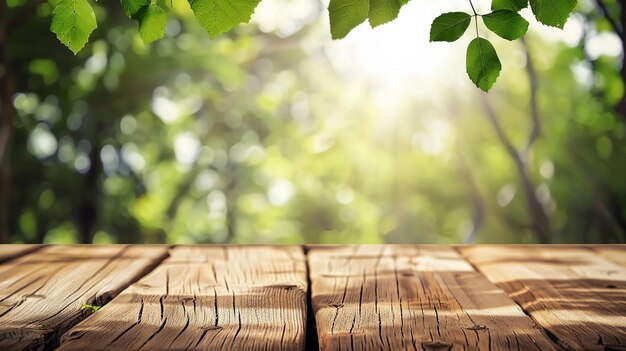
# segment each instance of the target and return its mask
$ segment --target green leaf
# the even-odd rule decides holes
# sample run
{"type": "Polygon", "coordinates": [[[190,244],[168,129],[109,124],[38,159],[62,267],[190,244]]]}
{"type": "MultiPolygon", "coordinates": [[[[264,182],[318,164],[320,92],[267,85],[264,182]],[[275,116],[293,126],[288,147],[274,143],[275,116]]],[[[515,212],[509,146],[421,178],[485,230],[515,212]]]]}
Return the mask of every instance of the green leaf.
{"type": "Polygon", "coordinates": [[[141,8],[150,4],[149,0],[121,0],[121,4],[125,14],[130,18],[134,18],[134,17],[141,8]]]}
{"type": "Polygon", "coordinates": [[[469,44],[467,52],[466,65],[467,72],[473,83],[483,91],[489,91],[499,76],[501,69],[501,63],[493,46],[488,40],[481,38],[476,38],[469,44]]]}
{"type": "Polygon", "coordinates": [[[538,21],[546,25],[561,28],[564,26],[568,18],[576,6],[577,4],[577,0],[530,0],[530,5],[535,16],[538,21]]]}
{"type": "Polygon", "coordinates": [[[525,19],[516,12],[508,10],[499,10],[492,13],[482,16],[485,26],[500,37],[509,40],[515,40],[521,38],[527,32],[529,24],[525,19]]]}
{"type": "Polygon", "coordinates": [[[397,18],[401,7],[406,4],[409,0],[370,0],[369,9],[369,22],[371,27],[373,28],[391,21],[397,18]]]}
{"type": "Polygon", "coordinates": [[[89,304],[85,304],[81,306],[81,310],[85,310],[89,309],[93,313],[97,312],[102,306],[93,305],[89,304]]]}
{"type": "Polygon", "coordinates": [[[254,11],[260,0],[188,0],[196,18],[205,30],[213,37],[219,35],[232,29],[241,23],[247,23],[250,19],[254,11]]]}
{"type": "Polygon", "coordinates": [[[330,20],[331,33],[332,39],[339,39],[343,38],[354,28],[363,22],[368,18],[370,6],[369,4],[369,0],[331,0],[328,7],[330,20]]]}
{"type": "Polygon", "coordinates": [[[431,26],[430,37],[430,41],[441,41],[452,42],[460,38],[464,33],[468,27],[471,21],[471,17],[469,14],[461,12],[453,12],[447,13],[441,15],[434,20],[431,26]]]}
{"type": "Polygon", "coordinates": [[[50,30],[56,34],[57,38],[75,54],[81,50],[87,42],[91,33],[97,28],[96,18],[93,9],[87,0],[62,0],[53,10],[50,30]]]}
{"type": "Polygon", "coordinates": [[[156,4],[151,4],[143,7],[136,13],[135,17],[139,22],[139,33],[143,40],[146,44],[150,43],[163,37],[165,30],[167,18],[165,11],[156,4]]]}
{"type": "Polygon", "coordinates": [[[492,11],[501,10],[511,10],[517,12],[524,8],[528,7],[528,0],[492,0],[491,7],[492,11]]]}

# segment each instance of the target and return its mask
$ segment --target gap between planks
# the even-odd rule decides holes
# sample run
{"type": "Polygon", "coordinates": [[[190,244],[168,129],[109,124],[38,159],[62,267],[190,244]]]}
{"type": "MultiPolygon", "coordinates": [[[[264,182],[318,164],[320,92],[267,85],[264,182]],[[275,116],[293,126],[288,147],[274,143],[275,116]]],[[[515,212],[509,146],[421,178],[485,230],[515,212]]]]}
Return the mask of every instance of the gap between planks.
{"type": "MultiPolygon", "coordinates": [[[[401,335],[392,335],[397,332],[395,325],[390,330],[391,335],[387,335],[387,344],[384,343],[380,332],[381,320],[381,316],[379,311],[379,327],[378,334],[381,344],[377,345],[368,340],[368,335],[373,337],[377,335],[375,328],[366,328],[362,330],[359,336],[364,338],[364,343],[360,344],[355,347],[354,340],[354,335],[352,329],[350,332],[351,343],[349,349],[358,349],[364,347],[394,349],[402,348],[407,349],[417,349],[418,344],[421,349],[428,350],[436,350],[443,347],[445,349],[452,348],[458,346],[470,348],[491,349],[493,345],[498,349],[504,349],[504,341],[510,349],[512,344],[518,347],[527,348],[532,347],[538,349],[550,349],[554,347],[547,338],[538,331],[532,328],[532,323],[525,322],[523,313],[513,318],[498,319],[498,315],[485,318],[479,314],[472,316],[468,315],[469,319],[465,320],[462,325],[457,325],[449,327],[448,323],[458,322],[463,318],[458,315],[451,318],[444,316],[450,310],[455,310],[454,306],[450,309],[447,302],[441,303],[441,296],[438,297],[438,302],[431,301],[429,295],[428,302],[434,310],[436,322],[431,319],[428,327],[432,328],[436,325],[438,335],[434,337],[431,330],[430,336],[418,335],[418,341],[415,340],[415,329],[409,329],[408,333],[410,333],[413,339],[411,344],[404,344],[404,333],[401,329],[401,335]],[[518,328],[519,335],[515,334],[511,339],[501,331],[507,328],[518,328]],[[476,335],[475,339],[470,336],[471,343],[464,329],[472,331],[476,335]],[[443,334],[449,333],[442,338],[440,327],[440,323],[446,325],[443,334]],[[460,334],[453,336],[460,329],[463,334],[464,341],[460,339],[460,334]],[[487,338],[480,338],[481,331],[487,331],[487,338]],[[499,329],[504,321],[505,328],[499,329]],[[512,319],[514,326],[506,323],[511,321],[512,319]],[[521,318],[522,322],[517,321],[516,318],[521,318]],[[492,346],[492,330],[494,342],[492,346]],[[445,321],[446,322],[440,322],[440,318],[445,321]],[[486,325],[478,323],[483,321],[486,325]],[[436,305],[439,304],[439,312],[436,305]]],[[[192,332],[185,336],[186,331],[190,323],[194,326],[197,321],[191,322],[188,315],[183,329],[177,333],[173,340],[167,335],[172,333],[162,333],[167,323],[167,319],[166,314],[172,315],[172,311],[165,311],[167,306],[163,306],[164,296],[168,295],[166,290],[166,294],[161,296],[159,300],[160,308],[160,326],[157,330],[157,324],[146,332],[144,325],[142,330],[133,329],[142,322],[142,314],[146,305],[142,298],[141,303],[139,318],[134,324],[132,323],[127,327],[110,342],[105,346],[108,348],[121,349],[130,347],[132,349],[145,347],[154,348],[170,343],[168,347],[180,348],[186,343],[186,347],[192,346],[187,341],[191,340],[193,342],[196,333],[192,332]],[[132,343],[138,339],[141,345],[132,343]],[[120,338],[125,338],[126,342],[120,342],[120,338]],[[161,338],[158,342],[152,342],[155,339],[161,338]],[[183,344],[178,343],[180,338],[183,342],[183,344]]],[[[468,262],[458,257],[451,257],[458,261],[453,264],[446,262],[450,257],[443,257],[451,253],[446,250],[455,251],[452,249],[443,249],[445,255],[438,257],[437,250],[432,251],[433,247],[428,247],[415,251],[410,251],[406,258],[419,260],[424,258],[432,264],[439,260],[444,259],[439,264],[444,263],[444,273],[454,274],[456,280],[458,274],[457,270],[466,273],[471,270],[471,276],[456,281],[445,279],[437,282],[440,289],[451,289],[447,292],[452,294],[458,305],[457,308],[465,311],[471,308],[482,308],[477,304],[486,303],[483,301],[476,301],[484,290],[471,292],[477,287],[470,284],[464,288],[469,291],[458,292],[451,288],[454,284],[459,284],[460,281],[473,280],[480,277],[485,280],[480,274],[475,272],[468,262]],[[465,300],[463,306],[461,306],[461,300],[465,300]]],[[[295,349],[301,349],[305,347],[310,350],[317,349],[317,344],[320,340],[322,344],[322,349],[333,349],[337,347],[340,349],[346,349],[347,342],[342,346],[340,340],[339,344],[330,345],[325,342],[327,336],[323,328],[324,318],[319,319],[322,324],[320,331],[320,339],[316,334],[316,315],[320,310],[319,306],[314,305],[313,291],[312,287],[315,283],[312,279],[313,274],[310,273],[311,260],[308,254],[311,248],[304,246],[299,248],[301,252],[306,258],[306,276],[308,289],[306,294],[308,318],[306,318],[306,343],[302,344],[297,342],[291,346],[295,349]]],[[[104,311],[82,323],[64,336],[65,341],[62,346],[62,349],[81,349],[89,345],[101,345],[97,348],[103,348],[100,343],[104,337],[104,340],[111,327],[114,330],[121,321],[116,319],[113,324],[107,323],[106,318],[98,320],[98,317],[103,316],[104,311]],[[98,328],[95,333],[88,328],[98,328]],[[106,330],[103,335],[102,329],[106,330]],[[91,333],[91,335],[84,336],[91,333]]],[[[237,330],[230,345],[225,343],[229,340],[228,331],[221,338],[222,341],[218,348],[220,349],[228,345],[235,348],[246,348],[246,342],[235,341],[239,332],[242,328],[241,319],[241,314],[238,315],[240,319],[238,323],[237,330]]],[[[110,312],[111,307],[105,310],[110,320],[118,318],[126,312],[124,311],[118,311],[110,312]]],[[[383,297],[379,302],[377,292],[375,290],[376,296],[375,305],[389,303],[393,304],[391,295],[383,297]]],[[[216,318],[215,323],[215,329],[209,329],[212,331],[217,331],[213,337],[212,342],[222,331],[222,327],[218,328],[218,322],[216,318]]],[[[401,247],[387,246],[376,246],[384,251],[389,247],[393,252],[401,247]]],[[[279,346],[284,349],[291,349],[281,341],[280,345],[274,344],[274,347],[279,346]]],[[[139,283],[140,288],[145,288],[151,286],[143,286],[143,281],[150,278],[144,277],[139,283]]],[[[422,296],[427,296],[432,291],[427,291],[425,287],[424,290],[420,291],[422,296]]],[[[398,290],[398,297],[400,297],[399,289],[404,290],[405,287],[401,287],[397,280],[396,290],[398,290]]],[[[337,303],[332,306],[338,310],[344,307],[343,300],[341,306],[337,303]]],[[[422,267],[421,269],[431,273],[434,266],[430,267],[422,267]]],[[[119,297],[110,306],[123,303],[119,297]]],[[[210,343],[202,348],[215,348],[216,344],[210,343]]],[[[513,312],[517,306],[509,300],[510,304],[507,308],[513,308],[513,312]]],[[[410,298],[407,302],[409,316],[411,315],[410,304],[411,304],[410,298]]],[[[363,246],[346,246],[343,248],[363,248],[363,246]]],[[[424,314],[424,302],[420,302],[422,314],[424,314]]],[[[218,299],[214,300],[216,312],[218,309],[218,299]]],[[[155,271],[161,270],[161,268],[169,263],[167,261],[155,271]]],[[[197,347],[203,339],[201,338],[193,346],[197,347]]],[[[397,253],[392,253],[390,258],[394,260],[397,253]]],[[[427,281],[432,280],[432,277],[421,277],[427,281]]],[[[355,256],[354,252],[350,252],[350,260],[355,256]]],[[[447,301],[452,297],[448,296],[444,296],[444,301],[447,301]]],[[[404,324],[404,318],[400,315],[400,323],[404,324]]],[[[165,280],[169,287],[169,279],[166,274],[165,280]]],[[[377,259],[386,259],[382,253],[377,259]]],[[[400,299],[400,312],[402,315],[402,302],[400,299]]],[[[436,272],[439,279],[442,275],[442,272],[436,272]]],[[[155,281],[163,281],[162,275],[155,281]]],[[[235,300],[233,297],[233,312],[235,309],[235,300]]],[[[202,264],[206,264],[209,260],[202,260],[202,264]]],[[[186,314],[185,305],[185,300],[182,304],[186,314]]],[[[207,332],[206,329],[201,336],[205,336],[207,332]]],[[[376,283],[378,286],[378,277],[375,277],[376,283]]],[[[505,295],[501,292],[500,300],[505,295]]],[[[429,282],[428,285],[432,284],[436,279],[429,282]]],[[[196,300],[194,295],[194,312],[196,300]]],[[[354,319],[352,323],[352,328],[354,328],[354,319]]],[[[180,329],[180,326],[173,329],[175,330],[180,329]]],[[[253,344],[260,342],[253,340],[253,344]]],[[[391,311],[393,319],[393,306],[391,311]]],[[[385,320],[389,317],[388,312],[387,314],[385,320]]],[[[479,281],[479,285],[485,283],[479,281]]],[[[123,295],[128,292],[125,291],[121,294],[123,295]]],[[[436,295],[442,292],[435,292],[436,295]]],[[[371,301],[367,304],[372,305],[371,301]]],[[[129,290],[133,288],[132,285],[129,290]]]]}
{"type": "MultiPolygon", "coordinates": [[[[521,308],[526,315],[532,317],[537,324],[541,325],[546,328],[542,330],[550,336],[552,340],[567,348],[576,348],[581,346],[590,349],[594,347],[616,347],[620,345],[621,340],[617,337],[616,345],[606,341],[606,335],[603,340],[602,332],[599,335],[599,341],[587,342],[583,341],[579,341],[580,346],[574,342],[565,335],[559,330],[552,327],[546,319],[538,316],[538,311],[529,310],[527,305],[517,297],[517,295],[505,286],[503,288],[515,299],[515,303],[521,308]]],[[[610,247],[584,247],[584,250],[588,250],[597,256],[601,255],[614,262],[623,264],[626,262],[623,249],[625,248],[612,246],[610,247]]],[[[311,330],[317,330],[315,323],[315,318],[311,318],[313,313],[319,312],[319,306],[315,306],[318,307],[315,311],[312,307],[308,307],[309,317],[307,320],[307,347],[312,350],[311,341],[320,341],[311,330]]],[[[532,250],[543,250],[576,249],[576,247],[570,246],[552,246],[548,247],[534,246],[532,250]]],[[[468,259],[463,261],[472,267],[473,270],[477,272],[483,271],[480,264],[476,264],[473,260],[468,259]]],[[[470,246],[453,247],[457,254],[463,255],[463,251],[473,247],[470,246]]],[[[431,347],[443,347],[447,345],[445,341],[438,344],[436,343],[440,341],[430,341],[436,344],[426,344],[426,348],[431,347]]],[[[307,246],[303,246],[302,249],[307,257],[307,269],[310,264],[310,259],[308,252],[312,249],[307,246]]],[[[308,303],[312,304],[313,300],[312,296],[314,288],[308,288],[308,303]]],[[[311,274],[307,274],[308,284],[311,287],[314,283],[311,279],[311,274]]],[[[525,265],[528,263],[532,264],[533,258],[517,263],[525,265]]],[[[491,274],[487,274],[487,277],[497,282],[499,280],[491,274]]],[[[320,338],[324,339],[325,335],[321,332],[320,338]]],[[[476,273],[484,279],[482,273],[476,273]]],[[[507,248],[507,246],[500,246],[500,249],[507,248]]],[[[487,257],[488,253],[481,256],[487,257]]],[[[423,294],[428,294],[424,290],[423,294]]],[[[618,329],[616,333],[621,333],[618,329]]],[[[353,334],[350,339],[354,339],[353,334]]],[[[612,334],[609,333],[609,339],[612,334]]],[[[591,324],[594,329],[593,322],[591,324]]],[[[421,347],[425,347],[423,343],[421,347]]],[[[521,247],[517,246],[518,250],[521,247]]],[[[400,308],[403,306],[400,303],[400,308]]],[[[387,346],[391,345],[388,342],[387,346]]],[[[579,316],[582,318],[585,316],[579,316]]]]}
{"type": "Polygon", "coordinates": [[[308,259],[311,266],[312,301],[315,312],[320,346],[322,350],[396,349],[405,350],[440,350],[463,349],[498,350],[552,350],[558,348],[509,296],[495,286],[483,275],[475,270],[453,248],[445,246],[411,245],[400,246],[390,245],[328,246],[310,249],[308,259]]]}
{"type": "Polygon", "coordinates": [[[123,350],[152,349],[191,349],[195,350],[250,349],[258,350],[265,349],[302,350],[305,346],[307,276],[304,253],[301,247],[295,246],[177,246],[169,251],[171,256],[150,273],[126,289],[105,307],[66,333],[62,339],[61,350],[83,350],[89,348],[123,350]]]}
{"type": "MultiPolygon", "coordinates": [[[[374,261],[375,265],[374,272],[389,265],[396,267],[401,266],[408,262],[409,266],[417,263],[417,268],[413,267],[414,271],[412,276],[419,276],[421,281],[430,283],[435,282],[436,284],[430,286],[436,290],[436,294],[440,294],[447,295],[448,300],[450,298],[450,294],[454,297],[458,294],[465,295],[471,299],[472,297],[472,293],[477,293],[477,291],[471,292],[472,288],[468,289],[471,291],[464,291],[461,283],[463,280],[458,280],[457,274],[463,275],[468,273],[468,271],[474,271],[474,274],[479,281],[484,280],[489,284],[492,284],[487,278],[495,282],[500,287],[504,289],[507,293],[513,297],[515,301],[514,305],[516,306],[524,308],[525,316],[529,315],[539,324],[543,324],[546,329],[547,330],[541,329],[538,334],[542,335],[541,331],[546,331],[565,347],[577,348],[578,344],[567,339],[567,335],[564,336],[562,328],[555,331],[549,324],[547,325],[541,314],[546,311],[538,313],[536,308],[529,308],[528,302],[521,301],[516,291],[511,290],[510,285],[512,284],[502,283],[502,277],[499,277],[494,271],[495,268],[484,268],[489,265],[484,262],[492,252],[490,251],[475,255],[472,256],[472,259],[460,259],[457,263],[457,259],[453,255],[449,257],[449,253],[437,253],[437,250],[429,252],[431,250],[444,247],[415,245],[406,245],[409,247],[413,247],[413,250],[420,249],[418,254],[411,257],[419,257],[425,253],[427,257],[425,258],[415,260],[416,262],[407,261],[403,254],[398,255],[396,251],[400,250],[402,252],[406,246],[386,246],[391,249],[385,249],[385,246],[379,245],[378,248],[383,248],[383,250],[391,250],[391,257],[385,259],[384,255],[379,254],[374,261]],[[450,272],[440,272],[441,267],[453,267],[450,272]],[[433,270],[432,266],[436,264],[438,270],[433,270]],[[467,266],[466,268],[462,268],[463,263],[467,266]],[[450,276],[454,277],[454,279],[450,281],[450,276]],[[564,343],[562,339],[566,340],[564,343]],[[486,271],[485,275],[482,274],[486,271]],[[465,269],[469,267],[469,270],[465,269]],[[453,264],[453,266],[448,265],[453,264]]],[[[307,291],[304,296],[310,306],[305,308],[305,315],[307,314],[311,317],[318,314],[322,314],[321,318],[318,317],[319,321],[317,326],[315,324],[315,318],[305,318],[306,322],[303,323],[306,329],[306,344],[308,349],[316,349],[309,346],[311,341],[321,341],[324,350],[329,348],[324,346],[324,344],[328,338],[327,331],[324,325],[319,322],[327,322],[323,315],[322,310],[328,307],[321,304],[315,304],[314,301],[316,299],[317,295],[312,286],[316,283],[316,279],[312,279],[313,273],[309,272],[311,262],[311,258],[309,254],[312,250],[314,253],[316,249],[347,248],[354,250],[354,246],[301,246],[300,250],[305,258],[305,273],[306,277],[305,282],[305,287],[308,286],[307,291]],[[314,331],[321,331],[319,336],[315,335],[314,331]]],[[[582,261],[589,261],[580,267],[576,266],[574,270],[587,274],[591,273],[596,274],[606,274],[615,276],[615,272],[621,277],[624,273],[626,268],[622,267],[626,261],[626,256],[624,255],[626,247],[614,247],[616,246],[605,247],[595,246],[591,247],[587,246],[578,248],[570,246],[566,246],[563,250],[579,250],[574,252],[575,256],[580,256],[580,252],[585,253],[582,261]]],[[[508,259],[512,264],[513,262],[514,274],[519,274],[519,266],[532,271],[533,267],[528,268],[527,265],[531,262],[531,266],[540,264],[533,269],[538,270],[544,269],[546,264],[550,268],[563,274],[561,271],[563,265],[561,261],[561,268],[558,268],[559,260],[552,262],[546,262],[546,260],[539,260],[539,262],[533,262],[528,257],[516,258],[514,249],[512,254],[511,254],[508,246],[499,246],[500,250],[505,250],[504,260],[508,259]],[[557,267],[550,267],[550,265],[555,265],[556,263],[557,267]]],[[[617,335],[616,338],[617,342],[609,340],[612,334],[609,334],[609,338],[605,337],[603,339],[603,334],[600,334],[600,341],[596,340],[592,343],[582,344],[589,349],[597,348],[599,351],[603,347],[622,347],[620,343],[621,341],[617,335]]],[[[441,323],[437,314],[444,314],[449,311],[445,309],[450,306],[438,305],[438,303],[441,304],[441,299],[434,302],[429,299],[428,302],[431,312],[434,307],[437,307],[435,314],[436,323],[438,321],[437,328],[441,323]]],[[[431,337],[432,341],[426,341],[426,344],[422,343],[422,348],[427,349],[431,348],[434,349],[441,347],[447,348],[448,343],[453,344],[455,342],[441,341],[431,337]]],[[[389,303],[389,305],[398,304],[397,298],[394,302],[394,294],[385,295],[386,300],[383,299],[380,308],[376,307],[375,311],[381,316],[380,311],[388,306],[381,306],[385,303],[389,303]]],[[[475,248],[474,246],[458,246],[450,248],[459,258],[465,255],[465,251],[475,248]]],[[[149,274],[142,273],[137,275],[135,281],[142,279],[142,280],[151,274],[158,268],[160,267],[159,261],[154,264],[149,274]]],[[[446,320],[446,327],[455,327],[455,323],[454,318],[451,324],[449,316],[442,315],[442,320],[446,320]]],[[[541,251],[544,250],[559,249],[559,246],[541,247],[543,246],[534,246],[533,249],[541,251]]],[[[398,308],[408,307],[409,312],[407,312],[410,316],[411,303],[406,301],[399,302],[398,308]]],[[[402,293],[409,292],[412,290],[405,287],[401,287],[402,284],[396,283],[396,291],[400,290],[402,293]]],[[[382,315],[387,317],[391,316],[391,319],[395,318],[393,307],[391,310],[391,315],[389,315],[389,310],[383,311],[382,315]]],[[[619,304],[623,299],[623,294],[621,299],[617,295],[618,310],[617,315],[618,319],[620,314],[619,304]]],[[[10,261],[4,263],[10,263],[28,256],[28,255],[15,258],[14,256],[10,261]]],[[[457,302],[462,309],[466,309],[465,308],[461,301],[468,302],[463,299],[457,299],[457,302]]],[[[380,332],[380,320],[379,318],[378,330],[374,330],[374,335],[382,335],[380,332]]],[[[87,318],[84,323],[100,315],[97,313],[87,318]]],[[[330,306],[334,309],[338,311],[341,309],[343,310],[345,306],[338,307],[336,306],[330,306]]],[[[479,334],[482,328],[478,326],[478,330],[472,330],[475,334],[479,334]]],[[[497,335],[494,339],[498,340],[500,331],[496,330],[493,332],[497,335]]],[[[355,280],[347,275],[345,284],[347,285],[348,281],[355,280]]],[[[362,338],[367,343],[363,345],[369,345],[366,337],[358,336],[357,339],[362,338]]],[[[618,334],[626,332],[623,328],[616,330],[618,334]]],[[[386,336],[391,335],[392,339],[395,332],[386,332],[386,336]]],[[[371,267],[364,267],[363,269],[367,272],[371,271],[371,267]]],[[[387,340],[386,346],[392,346],[392,341],[387,340]]],[[[471,315],[468,313],[469,320],[475,323],[475,319],[472,319],[471,315]]],[[[378,338],[381,342],[382,347],[386,347],[380,336],[378,338]]],[[[424,296],[428,296],[428,292],[426,290],[422,291],[424,296]]],[[[356,328],[351,331],[357,330],[361,326],[352,324],[356,328]]],[[[595,327],[592,322],[592,330],[596,331],[596,325],[595,327]]],[[[625,288],[621,285],[615,287],[620,289],[625,288]]],[[[618,278],[618,284],[624,283],[618,278]]],[[[424,303],[421,302],[422,306],[419,308],[424,309],[424,303]]],[[[487,346],[492,346],[490,339],[487,346]]],[[[367,260],[372,258],[365,257],[363,260],[367,260]]],[[[349,337],[354,340],[355,336],[353,335],[349,337]]],[[[402,325],[403,321],[400,317],[400,324],[402,325]]],[[[526,278],[522,277],[517,280],[523,280],[526,278]]],[[[499,323],[496,327],[503,327],[499,323]]],[[[489,248],[486,246],[482,246],[483,249],[489,248]]],[[[604,291],[596,293],[601,295],[604,291]]],[[[474,324],[479,326],[483,326],[483,324],[474,324]]],[[[374,340],[372,346],[378,341],[374,340]]],[[[476,346],[477,348],[480,344],[476,342],[476,346]]],[[[346,258],[344,257],[339,260],[346,260],[346,258]]],[[[352,267],[347,270],[352,272],[352,267]]],[[[344,264],[344,270],[348,265],[344,264]]],[[[517,246],[518,250],[523,247],[517,246]]],[[[356,262],[362,261],[357,258],[356,262]]],[[[0,265],[0,270],[2,269],[3,265],[0,265]]],[[[439,329],[437,333],[442,333],[439,329]]],[[[450,333],[454,335],[454,330],[450,333]]],[[[400,331],[400,336],[402,336],[402,331],[400,331]]],[[[552,343],[550,347],[555,347],[552,343]]],[[[417,345],[414,341],[413,346],[417,345]]],[[[488,319],[494,317],[485,317],[488,319]]],[[[336,315],[341,316],[338,312],[336,315]]],[[[489,327],[486,323],[484,326],[489,327]]],[[[349,262],[352,260],[348,260],[345,262],[349,262]]],[[[361,268],[357,267],[357,271],[361,268]]],[[[617,278],[613,277],[613,281],[617,278]]],[[[458,320],[462,320],[459,316],[458,320]]],[[[348,345],[344,343],[343,346],[348,345]]],[[[507,282],[511,280],[510,278],[507,282]]],[[[400,296],[400,294],[395,296],[400,296]]],[[[432,318],[432,316],[427,317],[432,318]]]]}
{"type": "Polygon", "coordinates": [[[626,347],[626,268],[623,264],[626,260],[626,246],[598,247],[568,245],[548,246],[505,245],[459,246],[463,255],[493,282],[505,291],[540,325],[560,344],[566,349],[605,350],[620,350],[626,347]]]}
{"type": "Polygon", "coordinates": [[[0,349],[20,350],[25,349],[49,349],[57,346],[60,335],[87,316],[86,312],[80,309],[85,304],[103,305],[120,291],[157,265],[167,255],[167,247],[156,247],[152,246],[134,247],[121,245],[111,246],[73,246],[44,246],[36,251],[3,263],[0,268],[0,349]]]}
{"type": "Polygon", "coordinates": [[[317,326],[315,318],[315,315],[312,303],[312,292],[311,285],[312,287],[311,277],[310,270],[311,272],[308,256],[310,249],[306,244],[301,246],[303,252],[305,256],[306,271],[307,277],[307,316],[305,348],[305,351],[319,351],[319,341],[317,333],[317,326]]]}

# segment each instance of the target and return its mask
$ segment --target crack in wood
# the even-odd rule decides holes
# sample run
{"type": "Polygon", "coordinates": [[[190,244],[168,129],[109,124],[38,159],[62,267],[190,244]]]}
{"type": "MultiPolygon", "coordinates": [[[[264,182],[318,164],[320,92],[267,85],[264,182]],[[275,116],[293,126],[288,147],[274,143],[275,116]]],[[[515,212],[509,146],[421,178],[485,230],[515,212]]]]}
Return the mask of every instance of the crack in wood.
{"type": "MultiPolygon", "coordinates": [[[[0,338],[0,349],[22,349],[53,348],[58,345],[61,335],[89,315],[80,308],[85,304],[105,305],[110,298],[145,274],[167,256],[167,247],[156,247],[144,248],[124,246],[95,246],[88,249],[77,246],[43,246],[35,251],[3,263],[0,267],[0,284],[9,284],[0,290],[0,300],[5,301],[21,294],[21,299],[10,308],[0,312],[0,334],[11,327],[25,331],[18,334],[6,334],[0,338]],[[133,259],[133,266],[129,268],[126,261],[133,259]],[[25,280],[26,284],[19,284],[25,280]]],[[[82,332],[78,331],[66,337],[76,339],[82,338],[82,332]]]]}
{"type": "Polygon", "coordinates": [[[275,349],[296,350],[304,348],[305,339],[307,279],[303,252],[300,247],[236,247],[180,246],[173,249],[169,258],[153,271],[141,279],[136,285],[132,285],[107,305],[106,314],[98,312],[77,327],[87,332],[79,339],[65,338],[60,350],[82,350],[90,347],[120,350],[159,349],[163,348],[216,350],[227,349],[275,349]],[[140,322],[130,319],[126,312],[128,306],[143,300],[143,308],[140,322]],[[111,335],[109,344],[99,347],[103,336],[111,335]]]}
{"type": "Polygon", "coordinates": [[[508,296],[492,284],[481,274],[477,272],[450,247],[438,246],[365,246],[351,246],[315,247],[308,251],[307,258],[309,263],[313,306],[318,327],[318,339],[322,350],[400,349],[407,350],[450,350],[458,347],[462,349],[505,350],[536,348],[538,343],[545,350],[556,349],[555,345],[539,331],[534,328],[534,324],[508,296]],[[515,330],[531,337],[520,340],[511,330],[515,330]],[[504,313],[480,312],[500,309],[504,313]],[[339,304],[342,308],[331,308],[339,304]]]}
{"type": "MultiPolygon", "coordinates": [[[[350,350],[371,349],[436,350],[469,349],[492,350],[545,350],[565,348],[624,350],[626,335],[612,321],[626,315],[623,292],[626,280],[626,247],[515,247],[465,246],[455,249],[443,246],[405,246],[255,247],[220,246],[177,247],[169,259],[162,262],[166,255],[142,256],[140,246],[77,248],[69,247],[42,247],[6,260],[0,268],[0,348],[54,348],[62,334],[73,326],[62,338],[61,350],[83,350],[88,345],[101,349],[265,349],[350,350]],[[2,322],[36,308],[48,310],[36,319],[7,327],[2,322]],[[85,303],[107,305],[95,314],[82,313],[78,307],[85,303]],[[80,274],[70,273],[88,263],[92,267],[80,274]],[[59,293],[68,278],[75,282],[59,293]],[[567,279],[542,277],[549,272],[567,279]],[[137,313],[127,315],[130,306],[137,313]],[[561,311],[567,311],[569,317],[565,320],[561,311]]],[[[5,257],[0,244],[0,261],[5,257]]]]}

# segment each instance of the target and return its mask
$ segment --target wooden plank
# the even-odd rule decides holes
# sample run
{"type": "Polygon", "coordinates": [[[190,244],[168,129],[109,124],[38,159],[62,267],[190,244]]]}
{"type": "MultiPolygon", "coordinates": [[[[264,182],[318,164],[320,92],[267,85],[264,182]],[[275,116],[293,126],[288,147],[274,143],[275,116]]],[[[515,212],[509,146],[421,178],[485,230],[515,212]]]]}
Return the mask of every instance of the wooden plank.
{"type": "Polygon", "coordinates": [[[94,304],[101,305],[157,264],[167,253],[167,247],[89,246],[50,246],[33,253],[0,265],[0,349],[20,350],[53,346],[58,340],[58,336],[87,315],[81,308],[84,304],[94,304]]]}
{"type": "Polygon", "coordinates": [[[608,259],[621,265],[626,266],[626,245],[595,245],[591,246],[591,250],[592,249],[608,259]]]}
{"type": "Polygon", "coordinates": [[[24,255],[32,252],[42,247],[42,245],[28,244],[0,244],[0,262],[2,262],[24,255]]]}
{"type": "Polygon", "coordinates": [[[453,248],[442,246],[345,246],[312,248],[308,255],[310,271],[312,301],[321,350],[463,350],[552,350],[556,347],[528,316],[505,294],[463,260],[453,248]]]}
{"type": "Polygon", "coordinates": [[[575,247],[529,246],[476,246],[459,248],[463,254],[494,283],[503,289],[529,313],[535,321],[549,331],[566,347],[572,349],[605,350],[622,349],[626,348],[626,268],[607,259],[588,249],[575,247]]]}
{"type": "Polygon", "coordinates": [[[305,341],[306,303],[307,280],[304,256],[301,247],[265,246],[195,246],[174,248],[169,258],[150,274],[128,288],[106,306],[63,336],[60,350],[107,349],[111,350],[164,349],[231,350],[303,350],[305,341]]]}

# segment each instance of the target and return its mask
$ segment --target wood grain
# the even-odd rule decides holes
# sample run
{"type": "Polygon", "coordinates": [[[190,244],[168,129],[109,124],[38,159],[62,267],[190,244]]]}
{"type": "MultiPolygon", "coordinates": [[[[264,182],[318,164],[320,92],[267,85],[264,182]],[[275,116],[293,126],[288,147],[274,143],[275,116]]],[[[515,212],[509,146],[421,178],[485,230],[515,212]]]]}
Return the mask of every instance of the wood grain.
{"type": "Polygon", "coordinates": [[[42,247],[42,245],[28,244],[0,244],[0,262],[2,262],[24,255],[34,251],[42,247]]]}
{"type": "Polygon", "coordinates": [[[451,248],[442,246],[377,246],[345,246],[312,248],[308,255],[310,272],[312,300],[321,350],[553,350],[555,346],[523,311],[503,292],[478,273],[451,248]]]}
{"type": "Polygon", "coordinates": [[[503,289],[529,313],[537,323],[545,328],[566,347],[572,349],[603,350],[623,350],[626,346],[626,268],[586,248],[543,246],[476,246],[461,248],[462,253],[493,282],[503,289]]]}
{"type": "Polygon", "coordinates": [[[83,350],[88,348],[118,350],[161,349],[232,350],[303,350],[305,341],[306,303],[307,280],[304,256],[301,247],[235,246],[228,247],[210,246],[174,247],[170,257],[151,273],[127,289],[102,309],[67,333],[62,339],[61,350],[83,350]]]}
{"type": "Polygon", "coordinates": [[[84,304],[94,304],[101,305],[146,272],[166,255],[167,251],[166,247],[90,246],[53,246],[43,248],[31,254],[3,263],[0,267],[0,350],[10,350],[33,349],[54,345],[58,340],[58,335],[85,317],[87,312],[80,310],[84,304]]]}
{"type": "Polygon", "coordinates": [[[626,266],[626,245],[595,245],[590,247],[590,248],[606,258],[621,265],[626,266]]]}

